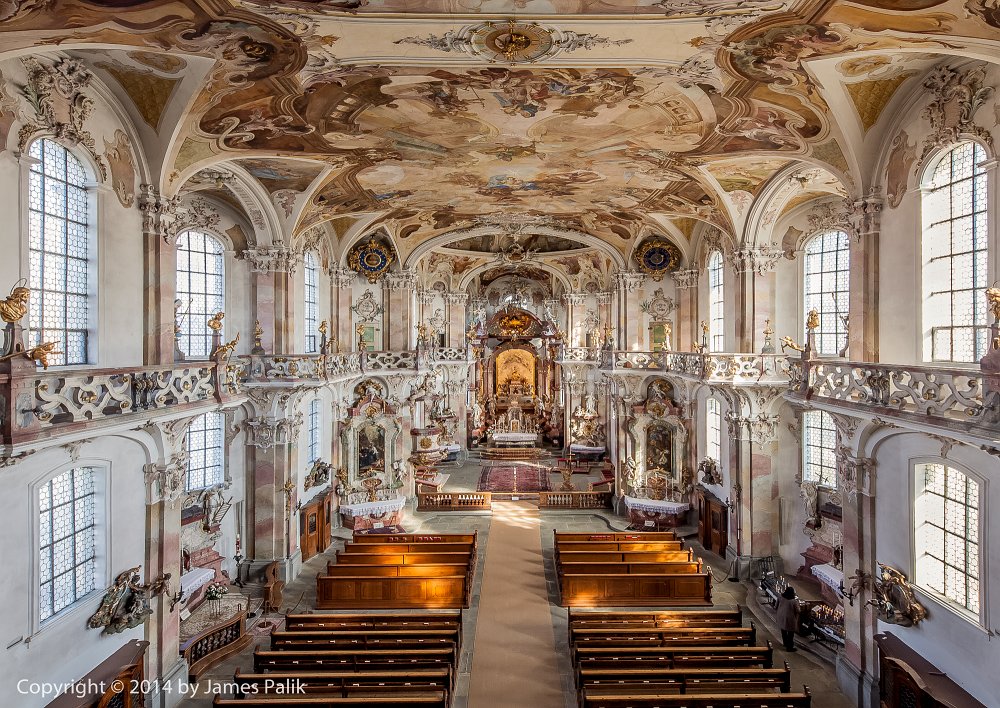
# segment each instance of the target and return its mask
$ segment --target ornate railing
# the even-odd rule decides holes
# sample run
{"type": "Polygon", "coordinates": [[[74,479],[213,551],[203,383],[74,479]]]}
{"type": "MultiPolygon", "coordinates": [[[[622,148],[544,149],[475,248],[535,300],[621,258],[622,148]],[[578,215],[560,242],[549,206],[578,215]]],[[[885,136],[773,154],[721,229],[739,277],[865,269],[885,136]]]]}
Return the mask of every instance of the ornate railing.
{"type": "Polygon", "coordinates": [[[860,362],[811,360],[792,364],[792,395],[868,408],[885,409],[890,412],[991,424],[995,421],[997,401],[995,393],[986,398],[984,376],[978,368],[965,369],[929,366],[876,364],[860,362]]]}
{"type": "Polygon", "coordinates": [[[368,371],[380,371],[413,370],[417,369],[417,352],[412,350],[403,350],[401,351],[373,351],[365,352],[363,358],[363,370],[368,371]]]}
{"type": "Polygon", "coordinates": [[[189,675],[192,681],[223,659],[245,648],[252,643],[253,637],[246,632],[247,609],[243,608],[230,618],[205,630],[187,641],[180,648],[180,653],[187,660],[189,667],[189,675]]]}
{"type": "Polygon", "coordinates": [[[539,492],[539,508],[591,509],[608,508],[612,507],[612,493],[608,491],[599,492],[579,491],[571,492],[539,492]]]}
{"type": "Polygon", "coordinates": [[[13,375],[3,375],[0,384],[5,390],[6,408],[2,411],[5,443],[14,444],[42,436],[48,437],[60,429],[90,423],[113,423],[133,415],[164,410],[169,407],[221,402],[231,396],[240,394],[239,365],[205,361],[182,363],[174,367],[141,367],[129,370],[115,369],[55,369],[33,372],[20,369],[13,375]]]}
{"type": "Polygon", "coordinates": [[[601,350],[599,355],[598,366],[602,369],[619,369],[634,370],[663,371],[666,354],[661,352],[623,351],[601,350]]]}
{"type": "Polygon", "coordinates": [[[469,359],[467,347],[439,347],[431,350],[431,359],[438,362],[463,362],[469,359]]]}
{"type": "Polygon", "coordinates": [[[598,362],[599,368],[613,371],[628,370],[672,373],[680,376],[710,383],[731,383],[739,385],[761,384],[783,385],[788,382],[790,369],[788,357],[778,354],[662,352],[618,351],[600,350],[598,362]]]}
{"type": "Polygon", "coordinates": [[[362,372],[361,352],[346,352],[348,353],[285,355],[253,355],[238,358],[244,380],[250,382],[272,382],[305,381],[323,382],[358,375],[362,372]]]}
{"type": "Polygon", "coordinates": [[[562,350],[562,355],[560,361],[569,362],[593,362],[598,360],[598,349],[586,347],[567,347],[562,350]]]}
{"type": "Polygon", "coordinates": [[[475,510],[480,509],[489,510],[492,506],[491,492],[417,492],[418,502],[417,511],[432,510],[442,511],[455,510],[475,510]]]}

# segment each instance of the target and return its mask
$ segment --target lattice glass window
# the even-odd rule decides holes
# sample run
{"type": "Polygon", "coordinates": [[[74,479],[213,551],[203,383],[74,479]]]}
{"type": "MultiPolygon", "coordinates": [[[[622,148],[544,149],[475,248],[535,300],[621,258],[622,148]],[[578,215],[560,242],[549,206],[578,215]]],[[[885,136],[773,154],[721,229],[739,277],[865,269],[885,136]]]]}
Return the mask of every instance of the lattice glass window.
{"type": "Polygon", "coordinates": [[[218,239],[204,232],[189,230],[179,236],[177,242],[177,281],[176,296],[180,301],[180,328],[179,345],[182,352],[190,359],[208,359],[212,350],[212,330],[207,327],[207,322],[216,313],[225,310],[225,275],[224,246],[218,239]]]}
{"type": "Polygon", "coordinates": [[[980,583],[980,486],[977,481],[957,469],[941,464],[929,463],[916,465],[917,495],[915,513],[916,582],[926,588],[977,615],[980,611],[981,588],[980,583]]]}
{"type": "Polygon", "coordinates": [[[97,537],[95,514],[95,474],[92,468],[82,467],[70,470],[42,485],[38,490],[39,504],[39,621],[45,621],[96,589],[97,585],[96,571],[97,537]]]}
{"type": "Polygon", "coordinates": [[[707,456],[721,463],[721,431],[722,427],[721,408],[719,401],[713,397],[707,398],[706,413],[706,448],[707,456]]]}
{"type": "Polygon", "coordinates": [[[61,352],[49,360],[58,365],[86,364],[88,360],[89,298],[88,196],[86,189],[86,173],[80,160],[59,143],[41,138],[30,145],[29,155],[39,162],[30,166],[28,191],[29,243],[29,286],[32,291],[28,323],[28,346],[36,346],[43,342],[58,342],[57,350],[61,352]]]}
{"type": "Polygon", "coordinates": [[[317,334],[318,322],[318,290],[319,270],[315,255],[311,252],[306,252],[304,258],[304,285],[305,339],[305,353],[315,353],[318,349],[318,338],[317,334]]]}
{"type": "Polygon", "coordinates": [[[837,436],[836,430],[832,417],[824,411],[808,411],[803,414],[802,440],[803,462],[803,481],[814,482],[827,487],[837,487],[838,481],[836,454],[837,436]]]}
{"type": "Polygon", "coordinates": [[[819,326],[815,333],[817,352],[821,355],[837,356],[847,346],[847,328],[843,320],[849,313],[850,255],[849,235],[842,231],[830,231],[812,237],[806,245],[804,263],[804,314],[814,309],[819,313],[819,326]]]}
{"type": "Polygon", "coordinates": [[[984,291],[989,285],[987,271],[988,228],[986,154],[978,143],[966,142],[957,145],[946,154],[936,166],[923,202],[924,300],[924,326],[930,328],[932,361],[975,362],[985,355],[989,341],[989,322],[984,291]]]}
{"type": "Polygon", "coordinates": [[[224,415],[218,412],[211,412],[201,415],[193,421],[185,439],[185,446],[188,457],[186,483],[186,490],[207,488],[222,483],[224,479],[224,415]]]}
{"type": "Polygon", "coordinates": [[[712,352],[719,352],[724,351],[724,299],[723,260],[721,252],[715,250],[709,258],[708,264],[709,312],[709,347],[712,352]]]}
{"type": "Polygon", "coordinates": [[[318,398],[314,398],[309,404],[308,419],[308,457],[310,464],[320,458],[320,402],[318,398]]]}

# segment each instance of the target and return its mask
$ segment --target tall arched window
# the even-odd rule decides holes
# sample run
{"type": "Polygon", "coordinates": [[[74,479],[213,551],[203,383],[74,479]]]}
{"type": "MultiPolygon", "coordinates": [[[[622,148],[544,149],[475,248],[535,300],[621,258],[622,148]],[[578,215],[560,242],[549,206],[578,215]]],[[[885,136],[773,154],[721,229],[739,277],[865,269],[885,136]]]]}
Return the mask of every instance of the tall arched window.
{"type": "Polygon", "coordinates": [[[708,265],[709,311],[709,346],[711,351],[720,352],[724,350],[724,299],[723,260],[721,252],[715,251],[709,256],[708,265]]]}
{"type": "Polygon", "coordinates": [[[707,398],[706,413],[706,450],[707,456],[721,463],[721,430],[722,426],[721,413],[721,407],[718,400],[713,397],[707,398]]]}
{"type": "Polygon", "coordinates": [[[819,314],[819,328],[815,331],[817,354],[835,356],[846,349],[847,339],[847,329],[845,322],[849,309],[850,244],[848,235],[842,231],[830,231],[813,237],[806,243],[804,265],[804,314],[816,309],[819,314]]]}
{"type": "Polygon", "coordinates": [[[194,230],[182,232],[177,241],[177,281],[176,296],[180,301],[181,314],[179,344],[181,351],[190,359],[207,359],[211,354],[212,332],[207,326],[208,320],[216,313],[225,310],[225,268],[223,244],[210,234],[194,230]]]}
{"type": "Polygon", "coordinates": [[[308,459],[310,464],[320,458],[320,402],[318,398],[315,398],[310,402],[308,414],[308,459]]]}
{"type": "Polygon", "coordinates": [[[44,622],[76,602],[97,588],[97,549],[95,471],[87,466],[69,470],[38,487],[38,542],[39,546],[38,567],[38,621],[44,622]]]}
{"type": "Polygon", "coordinates": [[[983,290],[988,286],[988,230],[986,152],[978,143],[964,142],[953,147],[936,165],[923,201],[923,251],[924,327],[930,331],[930,352],[924,352],[931,360],[973,362],[985,355],[989,339],[989,322],[983,290]]]}
{"type": "Polygon", "coordinates": [[[88,362],[89,298],[88,196],[86,189],[86,172],[80,160],[58,142],[42,138],[30,144],[29,155],[37,161],[30,166],[28,194],[29,238],[29,285],[32,291],[28,328],[29,347],[45,342],[59,342],[58,353],[52,359],[53,363],[61,365],[83,364],[88,362]]]}
{"type": "Polygon", "coordinates": [[[836,456],[837,434],[832,417],[824,411],[808,411],[803,414],[802,440],[803,462],[803,481],[814,482],[827,487],[836,487],[838,482],[836,456]]]}
{"type": "Polygon", "coordinates": [[[208,412],[194,419],[185,439],[185,447],[187,455],[187,467],[186,490],[201,489],[220,484],[224,481],[224,415],[218,412],[208,412]]]}
{"type": "Polygon", "coordinates": [[[319,270],[315,255],[311,252],[306,252],[304,256],[304,301],[305,349],[306,353],[315,353],[318,349],[317,335],[318,321],[318,288],[319,270]]]}
{"type": "Polygon", "coordinates": [[[976,480],[957,469],[942,463],[916,464],[915,472],[916,492],[914,522],[914,545],[916,552],[916,582],[922,586],[976,615],[980,613],[981,593],[980,580],[981,566],[980,543],[980,485],[976,480]]]}

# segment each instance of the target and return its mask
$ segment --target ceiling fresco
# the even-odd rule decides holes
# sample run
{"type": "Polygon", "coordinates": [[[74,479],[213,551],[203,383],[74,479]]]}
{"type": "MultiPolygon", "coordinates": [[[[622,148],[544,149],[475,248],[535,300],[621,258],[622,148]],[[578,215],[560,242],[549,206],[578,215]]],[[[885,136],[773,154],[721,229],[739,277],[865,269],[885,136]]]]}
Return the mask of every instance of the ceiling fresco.
{"type": "MultiPolygon", "coordinates": [[[[103,0],[63,0],[55,13],[51,0],[0,0],[0,47],[16,52],[67,45],[131,97],[140,120],[170,140],[156,160],[162,191],[177,194],[194,173],[235,161],[285,204],[289,229],[300,231],[322,221],[364,217],[405,243],[402,252],[452,229],[468,228],[486,215],[525,214],[592,234],[627,255],[642,236],[671,222],[689,239],[702,222],[735,236],[773,175],[794,163],[816,167],[835,184],[801,187],[801,194],[862,194],[871,187],[863,136],[876,131],[888,107],[944,56],[997,43],[1000,17],[995,0],[329,0],[103,0]],[[546,55],[534,63],[484,65],[446,45],[471,23],[509,19],[513,15],[574,42],[572,53],[546,55]],[[210,68],[177,125],[159,125],[175,83],[192,64],[210,68]],[[407,37],[435,37],[438,47],[406,44],[407,37]]],[[[527,247],[544,253],[571,250],[552,236],[527,247]]],[[[489,246],[479,238],[451,248],[486,252],[489,246]]]]}
{"type": "MultiPolygon", "coordinates": [[[[519,238],[519,243],[525,251],[541,254],[545,254],[576,250],[586,248],[585,245],[573,240],[556,236],[532,234],[519,238]]],[[[497,233],[465,238],[447,243],[446,247],[453,250],[489,253],[498,253],[506,246],[510,244],[511,239],[508,233],[497,233]]]]}

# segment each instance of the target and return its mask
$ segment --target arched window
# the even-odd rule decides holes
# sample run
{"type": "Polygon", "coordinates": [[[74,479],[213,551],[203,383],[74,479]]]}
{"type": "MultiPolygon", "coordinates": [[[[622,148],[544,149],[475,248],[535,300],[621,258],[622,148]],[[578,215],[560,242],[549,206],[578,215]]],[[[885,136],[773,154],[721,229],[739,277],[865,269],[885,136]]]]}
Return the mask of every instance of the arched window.
{"type": "Polygon", "coordinates": [[[187,465],[186,490],[202,489],[220,484],[224,481],[224,415],[218,412],[208,412],[194,419],[185,439],[185,447],[187,455],[187,465]]]}
{"type": "Polygon", "coordinates": [[[97,545],[95,471],[87,466],[69,470],[38,487],[38,518],[39,570],[38,621],[44,622],[76,602],[97,588],[97,545]]]}
{"type": "Polygon", "coordinates": [[[304,258],[304,291],[305,353],[315,353],[318,349],[317,334],[318,322],[318,286],[319,272],[316,258],[312,252],[306,252],[304,258]]]}
{"type": "Polygon", "coordinates": [[[315,398],[310,402],[308,414],[308,460],[310,464],[320,458],[320,402],[318,398],[315,398]]]}
{"type": "Polygon", "coordinates": [[[979,615],[981,598],[980,575],[981,566],[980,547],[980,484],[973,478],[954,468],[942,463],[927,463],[915,465],[916,485],[914,542],[916,553],[916,583],[972,613],[979,615]]]}
{"type": "Polygon", "coordinates": [[[711,351],[720,352],[724,350],[724,299],[723,260],[721,252],[715,251],[709,256],[708,265],[709,311],[709,346],[711,351]]]}
{"type": "Polygon", "coordinates": [[[989,340],[989,322],[983,290],[988,286],[988,230],[986,152],[975,142],[963,142],[951,149],[936,165],[923,201],[923,249],[924,327],[930,331],[930,360],[939,361],[975,362],[985,355],[989,340]]]}
{"type": "Polygon", "coordinates": [[[837,440],[836,429],[831,416],[823,411],[808,411],[803,414],[802,440],[803,462],[803,481],[812,482],[829,487],[837,487],[837,473],[836,450],[837,440]]]}
{"type": "Polygon", "coordinates": [[[181,314],[179,340],[180,349],[190,359],[206,359],[211,355],[212,341],[212,332],[207,326],[208,320],[216,313],[225,310],[225,275],[224,246],[219,240],[209,234],[194,230],[182,232],[177,241],[177,281],[176,296],[180,302],[181,314]]]}
{"type": "Polygon", "coordinates": [[[847,329],[845,322],[849,309],[850,244],[848,235],[842,231],[830,231],[813,237],[806,243],[804,265],[804,314],[816,309],[819,315],[819,328],[815,331],[817,354],[835,356],[847,348],[847,329]]]}
{"type": "Polygon", "coordinates": [[[706,450],[707,456],[721,463],[721,430],[722,426],[721,413],[721,409],[719,401],[713,397],[707,398],[706,415],[706,450]]]}
{"type": "Polygon", "coordinates": [[[28,203],[29,231],[29,286],[32,292],[28,325],[28,346],[36,346],[43,342],[59,342],[58,353],[50,361],[60,365],[84,364],[88,362],[89,316],[89,274],[88,197],[86,189],[86,172],[80,160],[58,142],[41,138],[31,144],[28,155],[38,161],[31,165],[29,172],[28,203]]]}

